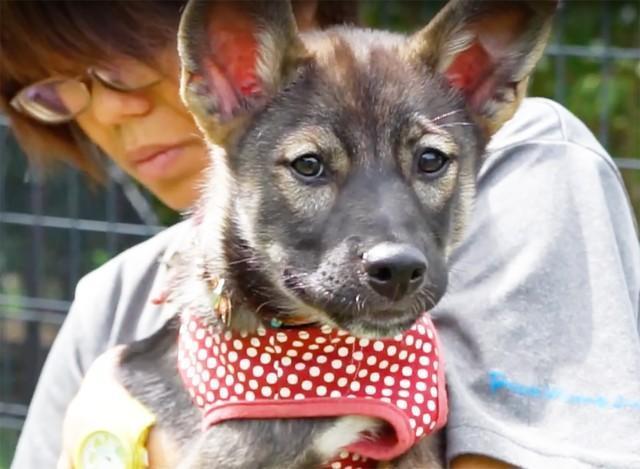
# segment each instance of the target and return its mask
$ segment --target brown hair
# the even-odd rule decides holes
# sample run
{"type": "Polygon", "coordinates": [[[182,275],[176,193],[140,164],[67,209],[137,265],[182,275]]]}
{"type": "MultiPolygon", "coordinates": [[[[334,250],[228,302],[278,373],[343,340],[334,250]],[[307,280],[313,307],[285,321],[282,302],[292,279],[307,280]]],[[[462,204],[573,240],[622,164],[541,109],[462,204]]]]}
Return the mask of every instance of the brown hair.
{"type": "MultiPolygon", "coordinates": [[[[120,56],[132,57],[151,64],[157,50],[174,41],[181,12],[186,0],[124,0],[96,1],[61,0],[0,0],[0,111],[8,116],[14,133],[27,154],[37,162],[66,161],[95,177],[100,177],[100,169],[86,151],[86,143],[77,139],[82,135],[73,124],[50,125],[42,124],[12,109],[9,102],[22,87],[55,74],[76,75],[90,66],[120,56]]],[[[341,1],[320,0],[317,15],[321,27],[344,22],[357,22],[357,2],[349,0],[341,1]]]]}

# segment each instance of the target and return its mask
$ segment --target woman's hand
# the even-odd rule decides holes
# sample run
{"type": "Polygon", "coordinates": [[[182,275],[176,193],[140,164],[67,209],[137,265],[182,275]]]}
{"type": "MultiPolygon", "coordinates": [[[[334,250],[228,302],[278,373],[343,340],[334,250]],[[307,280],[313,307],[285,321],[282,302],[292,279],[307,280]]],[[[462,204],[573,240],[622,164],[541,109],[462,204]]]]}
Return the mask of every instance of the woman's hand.
{"type": "Polygon", "coordinates": [[[484,456],[468,454],[460,456],[454,459],[451,464],[451,469],[508,469],[514,467],[503,462],[484,456]]]}

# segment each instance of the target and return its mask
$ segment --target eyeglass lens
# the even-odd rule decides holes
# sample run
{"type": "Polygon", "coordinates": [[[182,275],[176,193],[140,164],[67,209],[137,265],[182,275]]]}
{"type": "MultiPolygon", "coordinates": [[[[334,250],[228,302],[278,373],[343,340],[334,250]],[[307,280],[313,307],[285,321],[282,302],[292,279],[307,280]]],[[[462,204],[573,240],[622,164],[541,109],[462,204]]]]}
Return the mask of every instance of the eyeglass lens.
{"type": "Polygon", "coordinates": [[[88,90],[84,84],[75,80],[62,78],[50,80],[36,84],[25,89],[21,94],[18,99],[19,104],[28,112],[38,118],[48,121],[54,122],[59,120],[71,118],[84,110],[88,104],[90,98],[88,90]]]}

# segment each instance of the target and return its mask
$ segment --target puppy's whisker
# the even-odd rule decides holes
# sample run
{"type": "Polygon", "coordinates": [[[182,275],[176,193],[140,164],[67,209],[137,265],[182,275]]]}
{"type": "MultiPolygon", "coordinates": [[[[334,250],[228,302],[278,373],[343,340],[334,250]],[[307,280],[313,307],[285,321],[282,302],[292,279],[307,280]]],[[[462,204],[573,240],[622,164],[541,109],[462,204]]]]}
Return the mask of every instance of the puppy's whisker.
{"type": "Polygon", "coordinates": [[[444,128],[458,126],[473,126],[477,125],[470,122],[454,122],[452,123],[447,123],[438,125],[439,128],[444,128]]]}
{"type": "Polygon", "coordinates": [[[284,276],[284,278],[287,280],[291,280],[300,281],[307,280],[308,276],[307,274],[289,274],[284,276]]]}
{"type": "Polygon", "coordinates": [[[463,274],[467,273],[467,270],[463,267],[465,266],[457,266],[453,267],[453,266],[449,268],[449,272],[452,273],[459,274],[463,274]]]}
{"type": "Polygon", "coordinates": [[[273,304],[273,301],[271,300],[267,300],[258,306],[255,311],[256,315],[259,315],[261,310],[268,305],[273,304]]]}
{"type": "Polygon", "coordinates": [[[436,300],[434,296],[431,292],[428,291],[424,293],[427,299],[431,305],[431,307],[435,306],[436,302],[436,300]]]}
{"type": "Polygon", "coordinates": [[[235,266],[241,264],[257,264],[259,260],[256,255],[234,260],[227,263],[228,266],[235,266]]]}
{"type": "Polygon", "coordinates": [[[447,117],[464,111],[463,109],[455,109],[457,110],[450,111],[446,113],[438,115],[430,120],[435,123],[447,117]]]}

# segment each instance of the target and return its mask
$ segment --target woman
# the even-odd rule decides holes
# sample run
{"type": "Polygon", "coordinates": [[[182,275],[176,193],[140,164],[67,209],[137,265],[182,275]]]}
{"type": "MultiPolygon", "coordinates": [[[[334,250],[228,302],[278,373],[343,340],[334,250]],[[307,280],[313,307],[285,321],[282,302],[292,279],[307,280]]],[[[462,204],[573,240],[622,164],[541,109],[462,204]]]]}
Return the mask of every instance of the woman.
{"type": "MultiPolygon", "coordinates": [[[[527,99],[518,113],[494,138],[480,176],[477,206],[466,242],[454,253],[450,291],[433,314],[446,349],[451,412],[447,432],[447,456],[453,467],[501,467],[500,461],[526,467],[632,467],[640,462],[638,442],[630,437],[640,425],[640,417],[632,404],[640,399],[640,355],[638,348],[638,302],[640,298],[640,257],[634,224],[620,179],[608,155],[578,120],[554,102],[527,99]]],[[[177,70],[173,44],[180,2],[116,2],[98,12],[94,4],[70,1],[29,3],[3,1],[3,21],[0,95],[21,143],[30,150],[66,155],[90,174],[95,169],[80,151],[85,138],[100,146],[109,157],[174,208],[186,208],[194,201],[201,171],[209,158],[195,136],[196,130],[177,97],[177,70]],[[49,81],[59,75],[76,80],[49,81]],[[91,84],[84,92],[81,83],[91,84]]],[[[52,467],[62,447],[58,433],[66,407],[95,358],[110,347],[148,335],[162,325],[167,313],[156,300],[170,269],[171,254],[189,226],[182,223],[116,258],[80,281],[72,309],[46,363],[17,452],[14,468],[52,467]]],[[[122,390],[108,376],[108,355],[87,380],[71,411],[75,416],[95,413],[95,394],[109,398],[122,390]]],[[[65,449],[72,454],[85,421],[74,419],[65,430],[65,449]]],[[[312,3],[297,3],[297,13],[302,26],[314,17],[312,3]]],[[[152,431],[149,447],[163,446],[162,434],[152,431]]]]}
{"type": "MultiPolygon", "coordinates": [[[[31,156],[70,161],[92,176],[100,176],[100,169],[84,149],[85,138],[96,144],[127,173],[144,185],[168,206],[177,210],[188,208],[196,197],[201,171],[209,161],[193,121],[183,106],[178,95],[178,62],[175,50],[175,36],[181,8],[186,0],[143,2],[116,1],[101,6],[91,2],[62,2],[54,1],[16,2],[3,0],[2,87],[3,109],[9,116],[15,133],[23,147],[31,156]]],[[[355,8],[352,2],[323,3],[316,15],[315,2],[299,1],[294,3],[302,27],[312,27],[316,22],[324,27],[338,21],[353,21],[355,8]]]]}

